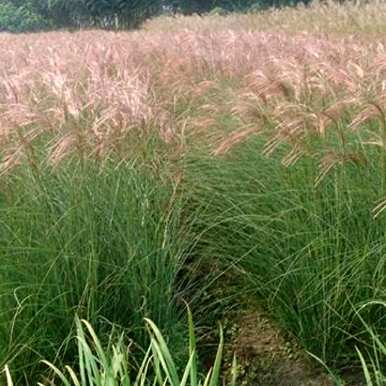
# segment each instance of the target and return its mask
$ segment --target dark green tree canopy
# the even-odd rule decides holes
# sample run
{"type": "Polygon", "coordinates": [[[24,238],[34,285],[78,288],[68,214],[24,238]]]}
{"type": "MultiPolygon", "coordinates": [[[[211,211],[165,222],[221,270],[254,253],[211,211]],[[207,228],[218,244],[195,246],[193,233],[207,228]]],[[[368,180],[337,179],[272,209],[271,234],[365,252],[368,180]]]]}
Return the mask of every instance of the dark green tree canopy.
{"type": "Polygon", "coordinates": [[[98,26],[106,28],[136,28],[144,19],[166,12],[179,12],[185,14],[204,14],[214,9],[228,11],[246,11],[252,8],[282,5],[290,5],[301,1],[299,0],[0,0],[0,31],[9,31],[13,32],[32,31],[42,29],[69,28],[78,28],[84,26],[98,26]]]}

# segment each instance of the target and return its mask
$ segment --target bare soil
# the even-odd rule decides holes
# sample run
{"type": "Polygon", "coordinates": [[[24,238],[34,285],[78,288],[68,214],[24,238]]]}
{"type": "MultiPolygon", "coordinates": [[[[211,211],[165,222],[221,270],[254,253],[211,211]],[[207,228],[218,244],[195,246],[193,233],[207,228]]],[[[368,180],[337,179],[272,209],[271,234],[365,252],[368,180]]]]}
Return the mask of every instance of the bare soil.
{"type": "Polygon", "coordinates": [[[232,334],[231,342],[227,347],[227,351],[228,359],[225,360],[229,365],[232,361],[230,357],[235,352],[239,366],[239,380],[238,385],[253,386],[334,386],[334,384],[326,374],[324,369],[317,368],[311,364],[302,351],[297,347],[295,343],[284,338],[279,328],[271,321],[262,314],[257,312],[249,313],[245,312],[240,314],[237,321],[231,326],[232,334]]]}

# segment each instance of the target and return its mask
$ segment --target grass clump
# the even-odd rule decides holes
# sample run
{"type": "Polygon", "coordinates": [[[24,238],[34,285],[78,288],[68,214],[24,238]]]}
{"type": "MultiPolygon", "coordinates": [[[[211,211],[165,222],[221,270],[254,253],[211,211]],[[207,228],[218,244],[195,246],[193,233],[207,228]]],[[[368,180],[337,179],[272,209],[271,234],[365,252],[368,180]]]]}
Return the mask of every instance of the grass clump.
{"type": "Polygon", "coordinates": [[[1,261],[0,272],[0,362],[2,367],[8,362],[18,376],[24,375],[28,381],[32,381],[40,358],[52,359],[59,356],[63,360],[72,356],[67,340],[74,328],[73,317],[75,313],[89,321],[99,334],[112,323],[120,325],[136,343],[143,347],[148,345],[148,337],[143,327],[143,317],[152,318],[162,331],[173,331],[172,342],[176,353],[182,340],[180,332],[181,300],[189,291],[189,279],[181,286],[185,278],[181,270],[190,248],[189,230],[181,214],[182,205],[171,185],[163,183],[146,171],[129,163],[107,166],[102,170],[91,163],[72,162],[58,170],[44,170],[38,176],[26,167],[9,178],[7,186],[2,189],[1,201],[0,248],[1,261]]]}
{"type": "MultiPolygon", "coordinates": [[[[216,386],[220,385],[221,363],[224,342],[222,332],[220,328],[220,341],[213,365],[206,374],[202,374],[199,369],[197,357],[196,338],[191,314],[188,309],[189,329],[189,342],[188,346],[189,358],[183,369],[182,376],[179,375],[177,362],[162,334],[153,321],[146,319],[148,333],[150,340],[150,346],[143,358],[139,369],[135,369],[128,347],[125,347],[123,334],[117,339],[114,334],[110,335],[106,349],[104,347],[90,323],[77,317],[75,320],[78,351],[78,360],[77,367],[65,366],[65,371],[61,370],[50,361],[42,360],[52,371],[49,383],[38,383],[42,386],[54,383],[55,378],[60,380],[61,384],[65,386],[77,386],[81,385],[100,386],[112,386],[116,385],[135,386],[155,385],[164,386],[216,386]]],[[[14,385],[9,367],[7,365],[4,370],[7,386],[14,385]]],[[[232,379],[228,386],[235,386],[237,375],[236,363],[234,359],[232,370],[232,379]]]]}
{"type": "MultiPolygon", "coordinates": [[[[250,281],[248,286],[241,285],[239,290],[257,298],[286,331],[295,336],[304,348],[335,368],[355,362],[354,346],[369,343],[363,324],[354,311],[363,304],[385,296],[385,219],[382,215],[375,219],[371,215],[374,203],[378,199],[383,177],[380,172],[379,163],[381,159],[377,153],[367,154],[370,161],[366,168],[351,164],[336,168],[317,187],[314,182],[319,172],[311,159],[303,159],[288,170],[280,164],[280,155],[269,159],[259,153],[260,141],[256,139],[239,146],[225,157],[193,159],[190,164],[191,179],[195,181],[195,201],[206,203],[206,212],[201,218],[201,229],[206,229],[200,241],[203,255],[207,258],[222,261],[224,267],[236,266],[240,276],[250,281]]],[[[378,333],[384,334],[386,326],[383,309],[363,309],[362,317],[367,324],[377,328],[378,333]]]]}

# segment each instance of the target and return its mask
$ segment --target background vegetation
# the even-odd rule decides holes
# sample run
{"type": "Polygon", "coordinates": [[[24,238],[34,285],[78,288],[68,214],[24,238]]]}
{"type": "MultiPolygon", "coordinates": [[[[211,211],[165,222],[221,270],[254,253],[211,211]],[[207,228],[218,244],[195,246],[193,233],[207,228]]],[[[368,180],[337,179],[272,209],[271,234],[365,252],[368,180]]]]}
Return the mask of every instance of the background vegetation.
{"type": "Polygon", "coordinates": [[[135,27],[148,18],[163,14],[173,14],[177,12],[185,14],[191,14],[195,13],[202,14],[214,10],[218,12],[243,11],[276,5],[294,5],[294,0],[213,0],[209,1],[195,0],[67,0],[3,0],[0,4],[0,31],[23,32],[49,29],[68,28],[103,27],[111,29],[122,29],[135,27]]]}

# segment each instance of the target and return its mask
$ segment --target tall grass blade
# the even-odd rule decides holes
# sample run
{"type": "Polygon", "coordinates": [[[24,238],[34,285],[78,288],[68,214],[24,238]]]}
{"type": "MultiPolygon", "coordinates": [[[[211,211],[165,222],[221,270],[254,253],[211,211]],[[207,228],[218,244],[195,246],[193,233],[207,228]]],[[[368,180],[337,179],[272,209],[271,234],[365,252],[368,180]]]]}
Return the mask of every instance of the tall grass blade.
{"type": "Polygon", "coordinates": [[[155,324],[150,319],[146,318],[144,319],[150,328],[150,330],[154,337],[152,340],[152,344],[156,350],[157,353],[165,371],[172,385],[179,385],[180,383],[175,364],[169,350],[167,345],[161,333],[155,324]]]}
{"type": "Polygon", "coordinates": [[[222,359],[223,350],[224,342],[223,329],[221,325],[220,326],[220,340],[213,368],[211,379],[209,383],[209,386],[217,386],[219,383],[220,374],[222,359]]]}
{"type": "Polygon", "coordinates": [[[7,385],[8,386],[14,386],[10,371],[8,365],[6,365],[4,371],[6,377],[7,385]]]}
{"type": "Polygon", "coordinates": [[[191,386],[196,386],[198,385],[197,374],[197,364],[196,343],[196,337],[195,335],[193,319],[191,311],[188,305],[187,306],[188,317],[189,335],[189,352],[192,357],[192,361],[190,371],[190,380],[191,386]]]}
{"type": "Polygon", "coordinates": [[[356,351],[360,359],[360,360],[364,374],[366,381],[366,385],[369,386],[374,386],[372,380],[369,369],[368,368],[365,360],[360,350],[356,347],[356,351]]]}

